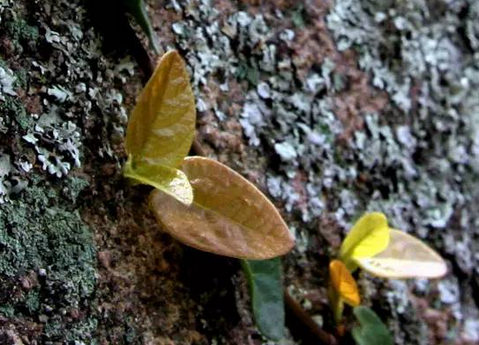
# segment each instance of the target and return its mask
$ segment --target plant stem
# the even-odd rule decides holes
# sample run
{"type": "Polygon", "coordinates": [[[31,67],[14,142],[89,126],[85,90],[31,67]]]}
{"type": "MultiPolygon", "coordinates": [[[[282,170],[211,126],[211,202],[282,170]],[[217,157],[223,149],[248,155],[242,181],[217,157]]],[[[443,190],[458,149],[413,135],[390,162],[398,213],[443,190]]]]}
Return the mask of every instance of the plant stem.
{"type": "Polygon", "coordinates": [[[338,343],[335,337],[331,334],[323,330],[319,326],[311,317],[291,295],[284,289],[284,297],[285,303],[287,307],[287,311],[291,313],[310,331],[311,335],[321,342],[321,344],[330,345],[337,345],[338,343]]]}

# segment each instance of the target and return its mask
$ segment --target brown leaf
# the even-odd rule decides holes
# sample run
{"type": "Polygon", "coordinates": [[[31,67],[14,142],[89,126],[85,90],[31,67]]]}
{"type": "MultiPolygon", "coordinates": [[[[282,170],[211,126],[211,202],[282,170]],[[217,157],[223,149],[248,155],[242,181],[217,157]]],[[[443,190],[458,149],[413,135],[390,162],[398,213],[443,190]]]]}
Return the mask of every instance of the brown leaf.
{"type": "Polygon", "coordinates": [[[194,203],[188,207],[168,195],[156,190],[151,193],[150,203],[158,220],[173,237],[188,245],[204,251],[237,258],[257,260],[269,259],[287,253],[295,244],[287,226],[274,206],[256,187],[236,172],[217,161],[201,157],[187,157],[183,163],[182,169],[189,179],[194,191],[194,203]]]}

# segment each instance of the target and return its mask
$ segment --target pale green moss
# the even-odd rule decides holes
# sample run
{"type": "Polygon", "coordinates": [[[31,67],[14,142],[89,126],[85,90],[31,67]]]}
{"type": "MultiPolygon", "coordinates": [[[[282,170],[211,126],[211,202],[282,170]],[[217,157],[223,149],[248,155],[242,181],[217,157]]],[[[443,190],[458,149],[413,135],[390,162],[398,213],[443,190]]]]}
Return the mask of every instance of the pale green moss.
{"type": "MultiPolygon", "coordinates": [[[[39,318],[46,326],[45,336],[51,340],[72,340],[89,339],[96,326],[96,321],[90,317],[72,322],[67,316],[71,310],[88,308],[92,302],[96,281],[95,271],[96,263],[96,255],[92,235],[70,203],[64,203],[56,190],[62,186],[52,185],[46,182],[33,182],[20,196],[0,206],[0,245],[2,252],[0,259],[0,278],[3,282],[2,288],[8,304],[4,305],[1,311],[7,318],[30,317],[39,318]],[[16,283],[8,283],[33,274],[39,282],[31,289],[13,299],[9,298],[19,289],[16,283]]],[[[77,181],[69,187],[73,191],[77,190],[81,184],[77,181]]]]}

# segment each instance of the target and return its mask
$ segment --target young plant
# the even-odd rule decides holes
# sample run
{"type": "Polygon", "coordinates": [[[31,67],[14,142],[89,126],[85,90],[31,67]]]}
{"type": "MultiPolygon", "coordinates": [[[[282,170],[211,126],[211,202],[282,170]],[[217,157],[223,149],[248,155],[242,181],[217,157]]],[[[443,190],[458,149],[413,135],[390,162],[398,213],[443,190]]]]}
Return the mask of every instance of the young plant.
{"type": "Polygon", "coordinates": [[[357,263],[359,267],[373,275],[380,277],[397,279],[420,278],[439,278],[443,276],[447,273],[447,266],[441,256],[417,238],[398,230],[389,229],[390,243],[385,250],[372,257],[367,257],[357,258],[357,263]]]}
{"type": "MultiPolygon", "coordinates": [[[[419,278],[439,278],[447,274],[447,266],[443,259],[433,250],[418,239],[401,231],[389,228],[385,214],[375,212],[366,214],[358,220],[344,240],[341,246],[338,260],[333,260],[330,265],[330,278],[329,296],[331,305],[336,323],[340,326],[344,302],[354,307],[359,304],[359,296],[356,283],[350,273],[355,271],[359,267],[371,274],[379,277],[396,279],[419,278]]],[[[367,315],[371,315],[372,311],[367,312],[361,309],[356,313],[357,307],[354,312],[358,318],[362,316],[364,320],[368,319],[367,315]]],[[[358,342],[358,344],[371,344],[366,342],[358,342]]],[[[369,335],[367,326],[365,333],[369,335]]],[[[356,334],[363,334],[357,330],[356,334]]],[[[370,317],[369,320],[375,319],[370,317]]]]}
{"type": "Polygon", "coordinates": [[[139,96],[128,125],[126,143],[128,158],[123,174],[137,183],[149,184],[155,188],[150,195],[150,207],[164,230],[183,243],[201,250],[221,255],[242,259],[242,265],[246,273],[252,294],[253,313],[259,328],[266,336],[275,339],[281,338],[284,327],[284,311],[280,260],[275,258],[288,252],[295,244],[287,226],[274,206],[255,186],[233,170],[214,160],[203,157],[186,157],[193,142],[196,118],[194,98],[185,64],[177,52],[173,51],[165,54],[160,61],[153,75],[139,96]]]}
{"type": "Polygon", "coordinates": [[[344,302],[352,307],[355,307],[359,305],[361,301],[358,288],[355,280],[343,262],[336,260],[332,260],[329,266],[330,274],[330,284],[328,290],[328,294],[331,306],[333,310],[335,323],[339,325],[341,320],[344,307],[344,302]]]}

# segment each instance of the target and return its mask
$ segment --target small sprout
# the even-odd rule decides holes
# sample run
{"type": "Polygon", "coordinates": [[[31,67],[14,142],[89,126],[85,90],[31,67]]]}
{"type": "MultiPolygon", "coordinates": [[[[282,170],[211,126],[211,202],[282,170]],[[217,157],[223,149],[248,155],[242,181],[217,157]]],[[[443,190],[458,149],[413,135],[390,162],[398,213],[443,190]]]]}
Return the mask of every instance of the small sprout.
{"type": "Polygon", "coordinates": [[[242,267],[247,276],[252,296],[252,307],[255,321],[259,329],[263,335],[273,340],[280,340],[284,335],[284,325],[285,321],[282,272],[281,261],[278,257],[273,259],[257,261],[241,260],[242,267]]]}
{"type": "Polygon", "coordinates": [[[441,256],[417,238],[398,230],[390,229],[390,242],[386,250],[371,258],[358,258],[356,261],[359,266],[366,271],[376,276],[387,278],[401,279],[410,278],[439,278],[443,276],[447,273],[447,266],[441,256]]]}
{"type": "Polygon", "coordinates": [[[393,340],[387,328],[376,314],[371,309],[364,306],[359,306],[353,309],[354,314],[361,325],[356,327],[351,331],[354,339],[358,345],[393,345],[393,340]]]}
{"type": "Polygon", "coordinates": [[[363,258],[369,258],[385,250],[389,242],[389,229],[386,216],[384,214],[377,212],[369,213],[361,217],[355,224],[352,229],[346,237],[341,245],[339,257],[350,271],[353,271],[357,268],[356,259],[363,258]]]}
{"type": "Polygon", "coordinates": [[[128,160],[125,167],[124,175],[140,183],[148,184],[176,198],[184,204],[191,204],[193,197],[192,190],[187,178],[182,172],[177,169],[189,151],[194,137],[195,130],[196,114],[194,98],[185,64],[179,54],[175,51],[170,51],[162,57],[153,75],[139,96],[128,125],[126,141],[126,148],[128,155],[128,160]]]}
{"type": "Polygon", "coordinates": [[[359,296],[354,279],[347,270],[354,271],[358,266],[371,274],[379,277],[396,279],[419,278],[439,278],[447,274],[447,265],[439,254],[415,237],[401,231],[389,228],[386,215],[377,212],[366,214],[358,220],[342,244],[339,257],[345,264],[338,260],[333,260],[330,265],[331,284],[329,290],[329,299],[336,323],[340,325],[343,309],[343,301],[353,306],[359,304],[359,296]]]}
{"type": "Polygon", "coordinates": [[[218,162],[207,158],[199,157],[187,157],[183,163],[182,169],[188,178],[194,190],[194,200],[192,205],[188,206],[182,204],[173,198],[156,190],[151,193],[150,203],[158,220],[172,236],[184,243],[195,248],[220,255],[244,259],[259,260],[268,259],[285,254],[293,247],[294,241],[287,226],[274,206],[254,185],[233,170],[218,162]]]}
{"type": "Polygon", "coordinates": [[[358,288],[355,280],[342,262],[338,260],[333,260],[330,264],[330,276],[332,287],[338,292],[340,297],[349,305],[354,307],[360,305],[360,298],[358,288]]]}
{"type": "Polygon", "coordinates": [[[330,283],[328,291],[328,295],[331,307],[333,311],[334,317],[336,324],[340,325],[341,318],[345,303],[353,307],[359,306],[360,301],[359,291],[355,280],[344,264],[344,263],[338,260],[332,260],[329,267],[330,273],[330,283]]]}

